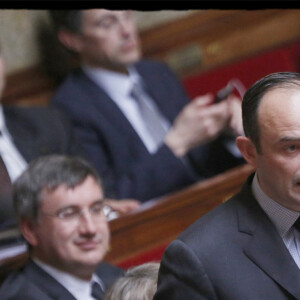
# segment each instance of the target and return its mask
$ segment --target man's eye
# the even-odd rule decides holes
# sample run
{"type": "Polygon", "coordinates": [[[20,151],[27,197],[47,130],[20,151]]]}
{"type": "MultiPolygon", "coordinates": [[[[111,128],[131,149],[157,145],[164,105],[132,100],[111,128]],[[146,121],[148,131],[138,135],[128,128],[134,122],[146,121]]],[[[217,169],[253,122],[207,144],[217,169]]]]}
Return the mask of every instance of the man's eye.
{"type": "Polygon", "coordinates": [[[102,202],[100,203],[98,203],[92,206],[90,210],[92,212],[90,213],[97,214],[102,213],[103,209],[104,206],[102,202]]]}
{"type": "Polygon", "coordinates": [[[78,210],[73,208],[68,208],[64,209],[58,213],[58,217],[62,219],[70,219],[77,216],[78,214],[78,210]]]}
{"type": "Polygon", "coordinates": [[[106,19],[102,20],[98,23],[99,25],[99,27],[106,29],[108,29],[113,26],[116,22],[117,21],[113,18],[104,18],[106,19]]]}
{"type": "Polygon", "coordinates": [[[297,146],[295,145],[290,145],[286,147],[286,150],[289,152],[293,152],[297,150],[297,146]]]}

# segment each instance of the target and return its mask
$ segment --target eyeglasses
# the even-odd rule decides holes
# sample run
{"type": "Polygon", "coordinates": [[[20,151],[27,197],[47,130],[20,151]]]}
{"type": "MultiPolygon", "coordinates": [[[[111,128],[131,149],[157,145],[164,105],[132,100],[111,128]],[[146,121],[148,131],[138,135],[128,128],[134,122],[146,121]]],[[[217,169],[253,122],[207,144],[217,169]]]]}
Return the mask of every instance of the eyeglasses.
{"type": "MultiPolygon", "coordinates": [[[[46,213],[42,212],[42,215],[50,217],[55,217],[61,220],[66,221],[78,221],[85,211],[76,206],[67,206],[54,213],[46,213]]],[[[101,217],[105,217],[104,209],[105,205],[103,200],[99,200],[94,203],[88,210],[91,216],[97,220],[101,218],[101,217]]]]}

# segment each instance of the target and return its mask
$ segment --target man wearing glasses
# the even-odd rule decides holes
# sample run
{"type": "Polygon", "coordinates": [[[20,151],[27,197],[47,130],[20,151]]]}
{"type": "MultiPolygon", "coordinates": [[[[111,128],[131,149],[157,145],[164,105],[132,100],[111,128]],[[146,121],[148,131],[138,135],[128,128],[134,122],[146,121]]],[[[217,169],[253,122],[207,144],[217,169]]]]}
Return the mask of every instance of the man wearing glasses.
{"type": "Polygon", "coordinates": [[[42,157],[32,162],[27,169],[16,181],[14,185],[14,202],[20,221],[20,225],[24,236],[30,246],[30,261],[24,268],[8,277],[1,287],[0,292],[0,299],[70,299],[85,300],[102,299],[106,290],[118,277],[122,275],[123,271],[111,265],[101,262],[108,250],[110,235],[106,218],[103,210],[104,206],[104,196],[100,179],[97,173],[84,160],[63,156],[53,155],[42,157]]]}

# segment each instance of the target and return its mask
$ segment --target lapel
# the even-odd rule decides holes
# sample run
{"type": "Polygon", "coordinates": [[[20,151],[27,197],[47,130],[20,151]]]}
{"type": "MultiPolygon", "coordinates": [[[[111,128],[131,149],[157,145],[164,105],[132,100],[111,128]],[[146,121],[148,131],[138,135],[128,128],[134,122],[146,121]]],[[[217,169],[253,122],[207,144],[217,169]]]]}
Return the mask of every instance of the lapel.
{"type": "Polygon", "coordinates": [[[52,299],[63,300],[76,300],[76,298],[70,293],[58,282],[51,276],[43,270],[32,261],[31,260],[25,268],[25,276],[32,282],[42,291],[46,294],[52,299]]]}
{"type": "Polygon", "coordinates": [[[299,286],[300,280],[300,271],[274,226],[252,195],[250,179],[243,189],[239,196],[241,199],[242,205],[238,207],[238,222],[240,232],[249,236],[248,242],[244,248],[244,253],[261,269],[279,285],[296,298],[300,300],[300,290],[299,286]]]}
{"type": "Polygon", "coordinates": [[[115,103],[105,92],[105,91],[92,80],[81,70],[79,71],[78,78],[82,86],[82,90],[84,94],[82,98],[85,102],[89,102],[89,104],[84,104],[84,106],[89,108],[89,113],[93,114],[96,112],[97,116],[103,118],[112,128],[114,127],[116,131],[124,134],[128,137],[133,136],[139,139],[139,138],[135,131],[127,119],[115,103]],[[93,106],[94,110],[90,109],[93,106]]]}
{"type": "MultiPolygon", "coordinates": [[[[159,108],[161,112],[169,121],[171,125],[178,114],[178,108],[175,104],[174,98],[170,100],[170,92],[173,90],[169,88],[170,83],[174,85],[171,81],[169,77],[159,73],[156,68],[153,68],[153,63],[145,63],[143,60],[135,65],[136,68],[143,80],[145,90],[151,97],[155,102],[159,108]]],[[[180,97],[182,95],[176,95],[180,97]]]]}

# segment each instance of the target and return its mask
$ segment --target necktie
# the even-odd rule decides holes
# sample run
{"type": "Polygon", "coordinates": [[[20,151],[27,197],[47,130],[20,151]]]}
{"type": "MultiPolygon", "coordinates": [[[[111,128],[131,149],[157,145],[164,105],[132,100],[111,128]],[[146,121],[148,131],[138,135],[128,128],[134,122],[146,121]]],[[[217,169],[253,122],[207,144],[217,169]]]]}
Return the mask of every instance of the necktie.
{"type": "MultiPolygon", "coordinates": [[[[12,185],[6,166],[0,154],[0,194],[2,198],[9,199],[11,202],[12,194],[12,185]]],[[[3,135],[3,134],[1,130],[0,131],[0,136],[2,139],[3,135]]]]}
{"type": "Polygon", "coordinates": [[[297,229],[300,233],[300,217],[298,217],[298,218],[294,224],[293,227],[294,225],[295,229],[297,229]]]}
{"type": "Polygon", "coordinates": [[[95,281],[93,281],[92,284],[92,297],[98,300],[102,300],[104,297],[104,293],[99,283],[95,281]]]}
{"type": "Polygon", "coordinates": [[[0,156],[0,204],[1,208],[0,221],[0,230],[8,228],[14,226],[16,226],[17,222],[14,211],[12,201],[12,184],[7,170],[1,155],[0,156]]]}
{"type": "Polygon", "coordinates": [[[165,137],[167,130],[164,128],[163,123],[163,118],[160,112],[154,107],[150,106],[148,102],[146,101],[145,96],[143,92],[140,87],[136,84],[134,84],[131,92],[131,96],[136,100],[141,115],[147,129],[154,142],[157,146],[161,143],[162,143],[165,137]]]}

